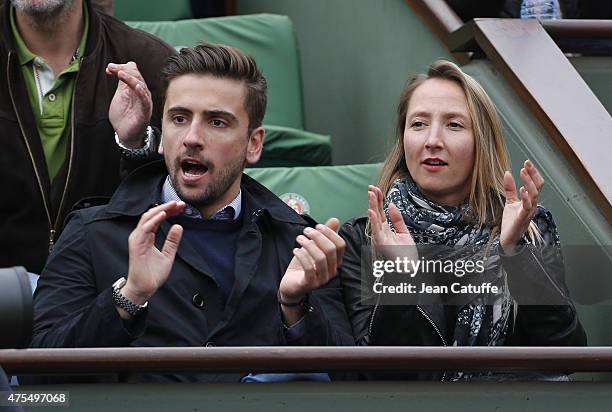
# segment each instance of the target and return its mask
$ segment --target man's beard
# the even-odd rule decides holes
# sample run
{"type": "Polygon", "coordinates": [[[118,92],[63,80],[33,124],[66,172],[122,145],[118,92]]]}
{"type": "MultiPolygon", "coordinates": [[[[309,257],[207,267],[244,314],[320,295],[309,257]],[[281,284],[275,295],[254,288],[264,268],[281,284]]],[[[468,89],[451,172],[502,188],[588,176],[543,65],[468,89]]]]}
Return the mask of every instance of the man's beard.
{"type": "MultiPolygon", "coordinates": [[[[222,197],[241,174],[244,170],[245,162],[244,157],[243,160],[238,160],[224,168],[217,170],[212,170],[209,168],[208,173],[216,172],[215,179],[210,181],[210,183],[199,193],[194,194],[188,193],[184,190],[179,183],[178,174],[181,173],[181,167],[180,160],[177,158],[170,174],[170,179],[173,186],[180,199],[196,208],[200,208],[208,206],[212,204],[222,197]]],[[[209,165],[211,163],[205,162],[209,165]]]]}
{"type": "Polygon", "coordinates": [[[16,10],[21,11],[32,25],[36,27],[50,27],[63,21],[68,15],[74,3],[74,0],[11,0],[12,3],[16,10]]]}

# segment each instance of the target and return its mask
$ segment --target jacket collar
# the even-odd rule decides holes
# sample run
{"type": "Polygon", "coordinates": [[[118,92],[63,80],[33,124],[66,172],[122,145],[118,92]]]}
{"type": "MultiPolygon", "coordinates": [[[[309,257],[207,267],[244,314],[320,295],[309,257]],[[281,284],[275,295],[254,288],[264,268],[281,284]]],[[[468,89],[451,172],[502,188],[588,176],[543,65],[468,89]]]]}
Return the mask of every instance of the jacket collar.
{"type": "MultiPolygon", "coordinates": [[[[164,161],[160,160],[145,165],[137,169],[124,180],[118,188],[100,217],[109,218],[120,216],[139,216],[155,205],[159,204],[162,185],[168,173],[164,161]]],[[[241,188],[243,195],[243,203],[249,207],[243,211],[252,213],[253,218],[261,218],[265,215],[276,221],[301,225],[308,225],[312,222],[301,216],[283,202],[274,194],[265,187],[247,175],[242,174],[241,188]]]]}
{"type": "Polygon", "coordinates": [[[295,211],[281,200],[267,188],[246,174],[242,175],[241,187],[243,191],[247,196],[247,203],[255,213],[259,212],[268,214],[274,220],[286,223],[290,223],[302,225],[307,225],[311,223],[309,220],[295,212],[295,211]]]}

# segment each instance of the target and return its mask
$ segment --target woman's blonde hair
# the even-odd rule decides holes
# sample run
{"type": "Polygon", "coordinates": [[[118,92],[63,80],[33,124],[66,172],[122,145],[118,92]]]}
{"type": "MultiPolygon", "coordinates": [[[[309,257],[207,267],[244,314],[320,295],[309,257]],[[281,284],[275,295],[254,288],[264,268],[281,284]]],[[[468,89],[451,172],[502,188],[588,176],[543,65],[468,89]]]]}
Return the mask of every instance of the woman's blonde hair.
{"type": "MultiPolygon", "coordinates": [[[[473,78],[464,72],[454,63],[444,60],[436,60],[429,68],[426,74],[419,74],[409,80],[401,95],[397,110],[397,118],[395,132],[395,144],[384,162],[378,182],[378,184],[385,196],[395,180],[405,178],[409,176],[404,149],[403,139],[407,112],[410,100],[415,90],[429,79],[442,79],[452,81],[459,85],[465,93],[474,137],[474,162],[469,196],[467,200],[468,212],[466,218],[475,224],[492,228],[500,225],[505,201],[505,193],[503,179],[505,171],[510,169],[510,163],[498,113],[494,104],[480,84],[473,78]]],[[[530,237],[535,242],[537,227],[532,223],[529,232],[530,237]]]]}

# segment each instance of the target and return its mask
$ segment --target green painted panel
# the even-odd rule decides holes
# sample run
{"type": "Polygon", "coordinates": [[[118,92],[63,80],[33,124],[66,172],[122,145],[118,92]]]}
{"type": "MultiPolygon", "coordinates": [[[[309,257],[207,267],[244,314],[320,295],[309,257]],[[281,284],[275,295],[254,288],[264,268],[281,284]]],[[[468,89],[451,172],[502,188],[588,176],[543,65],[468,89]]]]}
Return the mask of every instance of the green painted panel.
{"type": "Polygon", "coordinates": [[[265,131],[264,147],[261,159],[254,165],[249,165],[252,167],[284,167],[307,166],[331,166],[331,150],[330,137],[292,128],[278,126],[264,125],[265,131]]]}
{"type": "MultiPolygon", "coordinates": [[[[29,387],[28,390],[69,390],[70,406],[57,409],[63,411],[95,412],[104,411],[155,412],[162,411],[189,411],[193,412],[218,411],[305,411],[336,411],[369,412],[382,410],[386,412],[431,411],[451,410],[455,412],[497,411],[553,412],[600,411],[609,410],[612,400],[612,384],[608,382],[585,383],[581,382],[516,382],[494,383],[384,382],[334,382],[330,383],[296,382],[259,384],[164,384],[82,385],[29,387]]],[[[25,409],[34,411],[41,408],[33,407],[25,409]]]]}
{"type": "Polygon", "coordinates": [[[254,169],[247,169],[246,173],[263,184],[301,213],[307,213],[320,222],[324,222],[331,217],[337,217],[342,223],[355,216],[367,214],[367,185],[375,183],[380,168],[379,164],[306,167],[282,168],[277,167],[254,169]]]}
{"type": "Polygon", "coordinates": [[[236,0],[237,13],[242,14],[267,12],[288,15],[294,23],[300,46],[306,129],[332,136],[334,164],[372,163],[383,160],[393,136],[395,110],[399,95],[410,74],[423,71],[436,58],[453,59],[446,49],[420,20],[404,0],[236,0]]]}
{"type": "Polygon", "coordinates": [[[612,56],[577,56],[569,58],[569,60],[580,74],[594,93],[610,113],[612,113],[612,56]]]}
{"type": "Polygon", "coordinates": [[[171,7],[167,0],[114,0],[113,4],[115,17],[121,20],[159,21],[187,19],[192,17],[191,5],[189,0],[172,0],[171,7]]]}
{"type": "Polygon", "coordinates": [[[274,125],[304,129],[299,53],[291,20],[285,16],[261,14],[257,15],[184,20],[173,22],[168,21],[154,22],[127,22],[130,26],[144,30],[157,36],[176,48],[192,47],[203,40],[213,43],[224,43],[239,48],[254,58],[268,81],[268,105],[264,123],[274,125]]]}

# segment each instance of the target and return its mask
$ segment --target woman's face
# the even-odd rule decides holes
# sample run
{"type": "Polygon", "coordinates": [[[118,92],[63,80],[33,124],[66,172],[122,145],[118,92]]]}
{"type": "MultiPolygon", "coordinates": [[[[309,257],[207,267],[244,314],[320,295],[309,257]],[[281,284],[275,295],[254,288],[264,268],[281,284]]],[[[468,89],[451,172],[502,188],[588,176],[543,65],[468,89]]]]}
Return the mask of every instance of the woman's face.
{"type": "Polygon", "coordinates": [[[447,205],[459,205],[466,199],[469,193],[474,160],[474,139],[471,120],[465,94],[460,86],[453,81],[441,79],[429,79],[416,88],[409,102],[403,139],[407,167],[413,179],[421,191],[435,203],[447,205]]]}

